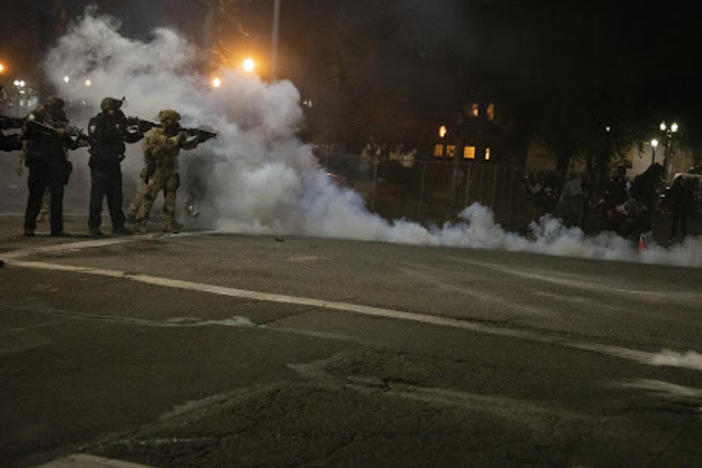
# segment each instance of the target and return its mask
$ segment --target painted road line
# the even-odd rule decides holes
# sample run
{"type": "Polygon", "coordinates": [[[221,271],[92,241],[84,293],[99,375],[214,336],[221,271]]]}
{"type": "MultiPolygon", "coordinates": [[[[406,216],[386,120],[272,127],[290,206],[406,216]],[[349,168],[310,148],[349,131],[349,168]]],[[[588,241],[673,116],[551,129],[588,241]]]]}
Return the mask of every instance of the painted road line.
{"type": "Polygon", "coordinates": [[[114,459],[110,459],[87,454],[74,454],[40,465],[35,468],[149,468],[148,466],[114,459]]]}
{"type": "Polygon", "coordinates": [[[54,253],[68,251],[76,251],[91,248],[103,247],[136,242],[147,240],[179,238],[213,234],[218,231],[193,231],[175,234],[167,234],[155,233],[122,237],[89,240],[85,241],[70,242],[38,247],[33,247],[2,253],[3,259],[10,259],[50,253],[54,253]]]}
{"type": "Polygon", "coordinates": [[[258,301],[298,305],[351,313],[359,315],[404,321],[467,330],[478,333],[511,338],[581,350],[638,362],[642,364],[681,367],[702,371],[702,359],[687,359],[659,361],[660,353],[654,353],[622,347],[575,340],[530,331],[507,328],[471,321],[404,311],[319,299],[270,293],[160,277],[150,275],[129,273],[125,271],[56,264],[51,263],[8,259],[8,265],[17,267],[69,272],[123,279],[156,286],[258,301]]]}
{"type": "Polygon", "coordinates": [[[697,303],[702,302],[702,294],[695,292],[638,290],[613,287],[605,278],[596,278],[590,277],[590,281],[585,281],[584,277],[574,278],[572,274],[557,272],[541,273],[537,270],[511,268],[498,264],[443,256],[442,259],[483,268],[529,280],[538,281],[552,284],[556,286],[598,292],[606,291],[611,294],[627,297],[644,298],[651,300],[679,303],[697,303]]]}

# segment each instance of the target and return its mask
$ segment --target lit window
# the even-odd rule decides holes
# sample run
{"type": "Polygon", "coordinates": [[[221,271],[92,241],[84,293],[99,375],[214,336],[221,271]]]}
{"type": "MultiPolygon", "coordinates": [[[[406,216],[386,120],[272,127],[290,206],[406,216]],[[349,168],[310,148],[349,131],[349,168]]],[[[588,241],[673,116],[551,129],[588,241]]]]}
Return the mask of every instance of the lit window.
{"type": "Polygon", "coordinates": [[[464,149],[464,159],[475,159],[475,149],[477,149],[473,146],[466,146],[464,149]]]}
{"type": "Polygon", "coordinates": [[[495,107],[493,103],[489,103],[486,111],[487,117],[489,121],[494,121],[494,115],[495,107]]]}
{"type": "Polygon", "coordinates": [[[444,146],[442,145],[435,145],[434,154],[435,157],[441,157],[443,156],[443,152],[444,146]]]}
{"type": "Polygon", "coordinates": [[[439,134],[440,138],[444,138],[445,137],[447,133],[447,127],[442,125],[439,130],[439,134]]]}
{"type": "Polygon", "coordinates": [[[451,158],[455,157],[456,151],[456,146],[454,145],[447,145],[446,150],[447,157],[451,158]]]}
{"type": "Polygon", "coordinates": [[[479,104],[477,103],[473,103],[471,108],[471,112],[472,116],[477,117],[479,116],[479,104]]]}
{"type": "Polygon", "coordinates": [[[486,161],[489,161],[491,157],[490,149],[488,146],[485,150],[484,157],[486,161]]]}

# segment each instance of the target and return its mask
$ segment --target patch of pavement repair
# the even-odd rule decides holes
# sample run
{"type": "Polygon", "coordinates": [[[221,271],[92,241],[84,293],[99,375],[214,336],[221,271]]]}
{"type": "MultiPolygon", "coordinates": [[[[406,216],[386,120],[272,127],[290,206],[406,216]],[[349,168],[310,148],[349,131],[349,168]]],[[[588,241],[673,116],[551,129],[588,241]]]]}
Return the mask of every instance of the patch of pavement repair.
{"type": "Polygon", "coordinates": [[[86,454],[74,454],[40,465],[35,468],[150,468],[146,465],[138,464],[86,454]]]}
{"type": "MultiPolygon", "coordinates": [[[[520,465],[599,466],[609,454],[592,454],[592,446],[615,446],[628,436],[626,415],[598,415],[570,410],[535,400],[424,386],[402,381],[357,374],[343,364],[358,351],[343,351],[325,359],[287,364],[302,380],[286,380],[265,385],[258,384],[192,401],[176,406],[153,422],[128,431],[107,435],[80,448],[82,451],[120,458],[129,458],[161,466],[166,458],[170,465],[194,466],[208,460],[219,466],[277,466],[282,465],[329,466],[347,459],[344,451],[353,445],[364,454],[369,440],[378,439],[399,444],[400,450],[425,450],[402,445],[402,437],[416,438],[424,423],[440,414],[458,421],[456,429],[438,436],[464,444],[474,436],[480,437],[466,455],[474,459],[484,450],[490,457],[509,456],[503,449],[512,445],[520,454],[520,465]],[[329,415],[329,401],[344,400],[346,415],[329,415]],[[313,444],[299,444],[299,433],[317,436],[325,440],[317,447],[313,444]],[[577,437],[582,450],[573,449],[571,437],[577,437]],[[370,414],[357,416],[353,409],[366,408],[370,414]],[[273,439],[264,441],[258,438],[273,431],[273,439]],[[300,419],[299,411],[317,416],[300,419]],[[565,459],[562,454],[564,447],[571,447],[565,459]]],[[[639,449],[634,465],[645,464],[659,451],[663,452],[677,436],[659,428],[647,434],[642,447],[649,443],[652,454],[639,449]]],[[[622,462],[632,455],[614,451],[611,455],[622,462]]]]}
{"type": "Polygon", "coordinates": [[[128,430],[104,435],[77,448],[80,452],[102,452],[113,447],[119,447],[131,453],[138,448],[160,447],[180,445],[193,446],[213,445],[219,443],[215,437],[152,437],[153,434],[162,431],[170,432],[170,427],[183,427],[209,417],[230,411],[248,402],[267,398],[281,391],[290,382],[279,382],[270,384],[257,384],[227,392],[220,393],[196,400],[188,401],[159,416],[156,421],[128,430]]]}
{"type": "Polygon", "coordinates": [[[397,310],[319,299],[269,293],[166,278],[117,270],[75,266],[33,261],[25,261],[8,258],[8,264],[17,267],[69,272],[94,275],[129,280],[152,285],[237,298],[277,303],[292,304],[352,313],[360,315],[413,322],[444,327],[456,328],[479,333],[566,347],[634,361],[645,365],[661,365],[701,370],[697,363],[684,360],[662,362],[655,359],[660,354],[618,346],[587,342],[521,329],[503,327],[478,322],[397,310]]]}
{"type": "MultiPolygon", "coordinates": [[[[79,449],[84,451],[103,453],[130,453],[169,450],[177,448],[176,453],[198,449],[205,450],[221,446],[220,438],[211,434],[200,434],[195,427],[203,424],[208,427],[207,418],[216,418],[223,414],[236,414],[249,406],[276,405],[279,395],[306,389],[310,392],[351,392],[367,398],[388,398],[398,402],[423,405],[431,412],[431,408],[443,408],[485,414],[512,424],[517,416],[524,417],[531,431],[548,434],[550,421],[583,421],[593,419],[588,415],[546,406],[536,401],[470,393],[462,391],[427,387],[372,377],[355,375],[335,375],[327,370],[357,352],[346,351],[327,358],[305,363],[296,363],[286,366],[301,377],[303,381],[285,381],[264,385],[257,384],[230,392],[217,394],[175,406],[172,410],[160,416],[156,421],[129,431],[108,435],[79,449]]],[[[236,430],[236,434],[243,434],[257,423],[258,417],[244,425],[244,430],[236,430]]]]}
{"type": "Polygon", "coordinates": [[[344,388],[366,394],[382,393],[386,395],[411,400],[443,406],[473,409],[479,408],[488,412],[499,413],[503,412],[507,415],[512,415],[516,412],[553,414],[562,417],[576,418],[579,414],[572,412],[550,408],[535,401],[479,394],[441,388],[421,386],[408,382],[370,376],[359,376],[349,375],[342,377],[335,375],[328,371],[329,367],[341,361],[352,353],[344,352],[324,359],[302,364],[290,364],[286,366],[302,377],[326,388],[334,388],[339,390],[344,388]]]}

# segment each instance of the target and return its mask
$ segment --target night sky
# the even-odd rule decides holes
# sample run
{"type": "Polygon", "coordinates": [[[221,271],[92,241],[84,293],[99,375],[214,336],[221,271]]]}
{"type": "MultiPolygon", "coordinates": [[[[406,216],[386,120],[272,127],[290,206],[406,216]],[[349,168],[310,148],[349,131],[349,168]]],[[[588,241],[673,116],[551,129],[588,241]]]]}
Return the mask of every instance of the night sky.
{"type": "MultiPolygon", "coordinates": [[[[452,113],[475,95],[491,93],[529,109],[538,108],[541,101],[562,96],[575,108],[597,101],[607,104],[611,109],[597,111],[618,119],[673,118],[696,124],[701,103],[697,89],[702,74],[699,47],[702,37],[698,17],[674,4],[620,1],[602,2],[480,0],[403,0],[375,1],[283,0],[281,43],[281,75],[292,79],[306,96],[314,96],[334,112],[327,117],[354,120],[353,110],[338,111],[360,101],[374,102],[416,121],[452,113]]],[[[116,0],[103,5],[123,19],[125,32],[134,36],[146,35],[150,27],[165,23],[192,30],[193,12],[187,13],[175,4],[187,5],[193,2],[116,0]]],[[[270,42],[272,0],[242,0],[235,2],[243,31],[233,25],[220,31],[220,39],[252,48],[264,57],[270,42]]],[[[42,10],[42,5],[71,4],[70,11],[79,11],[89,2],[77,0],[62,2],[30,2],[22,10],[15,1],[1,0],[0,54],[8,55],[8,43],[17,48],[15,34],[35,17],[29,10],[42,10]]],[[[358,106],[356,113],[383,112],[358,106]]],[[[21,65],[36,61],[34,57],[21,65]]]]}

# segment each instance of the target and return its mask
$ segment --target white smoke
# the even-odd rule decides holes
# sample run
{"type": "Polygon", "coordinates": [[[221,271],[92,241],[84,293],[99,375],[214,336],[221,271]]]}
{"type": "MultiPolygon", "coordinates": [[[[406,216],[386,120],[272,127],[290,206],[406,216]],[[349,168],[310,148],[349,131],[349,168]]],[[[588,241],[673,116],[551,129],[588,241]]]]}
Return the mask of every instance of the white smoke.
{"type": "MultiPolygon", "coordinates": [[[[477,204],[466,208],[461,214],[462,222],[431,228],[403,220],[388,221],[368,212],[361,195],[338,186],[325,175],[310,147],[295,136],[303,124],[299,93],[290,81],[267,83],[255,76],[236,69],[218,70],[224,84],[216,90],[208,86],[210,76],[197,72],[198,50],[177,33],[167,29],[156,29],[149,41],[132,40],[119,35],[119,22],[89,10],[47,56],[44,66],[49,77],[67,101],[86,104],[73,107],[70,114],[74,121],[83,121],[96,112],[102,98],[126,96],[129,104],[124,110],[129,115],[153,118],[163,108],[174,108],[183,114],[185,126],[207,125],[216,129],[220,136],[191,152],[200,156],[196,161],[211,161],[207,179],[208,219],[223,231],[278,234],[295,234],[442,246],[501,249],[583,257],[695,266],[702,266],[702,241],[693,239],[670,250],[652,246],[640,256],[628,241],[610,234],[587,238],[579,229],[568,229],[551,217],[531,226],[532,234],[526,237],[505,231],[496,223],[490,210],[477,204]],[[93,86],[85,87],[85,80],[91,80],[93,86]]],[[[131,145],[125,165],[126,176],[135,179],[142,162],[140,145],[131,145]]],[[[186,164],[191,155],[188,151],[180,156],[187,172],[194,168],[186,164]]]]}
{"type": "Polygon", "coordinates": [[[662,366],[681,367],[699,370],[702,370],[702,355],[694,351],[688,351],[684,353],[681,353],[666,349],[661,352],[656,354],[652,357],[651,362],[653,365],[662,366]]]}

